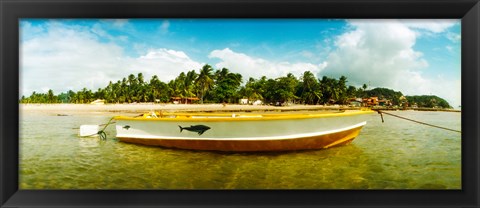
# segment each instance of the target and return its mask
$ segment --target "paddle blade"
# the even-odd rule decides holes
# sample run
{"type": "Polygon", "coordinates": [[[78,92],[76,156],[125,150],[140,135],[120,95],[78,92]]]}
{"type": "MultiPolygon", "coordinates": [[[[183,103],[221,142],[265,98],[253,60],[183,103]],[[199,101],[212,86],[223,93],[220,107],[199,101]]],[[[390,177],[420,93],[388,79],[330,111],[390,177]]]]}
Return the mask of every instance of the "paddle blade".
{"type": "Polygon", "coordinates": [[[98,134],[97,134],[99,130],[99,125],[81,125],[80,128],[79,136],[83,137],[92,136],[98,136],[98,134]]]}

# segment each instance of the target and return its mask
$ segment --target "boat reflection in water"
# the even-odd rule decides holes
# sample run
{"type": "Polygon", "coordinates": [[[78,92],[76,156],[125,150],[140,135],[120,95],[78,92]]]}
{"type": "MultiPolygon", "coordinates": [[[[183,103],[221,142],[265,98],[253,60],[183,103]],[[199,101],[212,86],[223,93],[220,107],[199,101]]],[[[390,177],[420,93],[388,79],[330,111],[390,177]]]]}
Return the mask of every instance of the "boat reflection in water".
{"type": "Polygon", "coordinates": [[[123,142],[193,150],[234,151],[284,151],[318,149],[333,147],[350,143],[353,139],[359,135],[360,131],[367,121],[363,116],[374,112],[370,110],[353,110],[349,111],[290,113],[265,113],[261,114],[243,113],[154,113],[148,113],[138,117],[116,116],[116,137],[123,142]]]}

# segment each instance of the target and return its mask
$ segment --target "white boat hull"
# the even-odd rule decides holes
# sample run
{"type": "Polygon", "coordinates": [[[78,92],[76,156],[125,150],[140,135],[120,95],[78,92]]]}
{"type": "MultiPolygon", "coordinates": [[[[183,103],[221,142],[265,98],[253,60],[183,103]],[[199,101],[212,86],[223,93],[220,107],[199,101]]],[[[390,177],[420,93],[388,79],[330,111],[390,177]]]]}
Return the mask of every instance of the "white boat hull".
{"type": "Polygon", "coordinates": [[[172,118],[138,118],[118,117],[116,127],[118,140],[125,142],[184,149],[227,151],[280,151],[310,149],[321,149],[350,143],[359,133],[361,129],[366,123],[361,113],[344,116],[339,113],[330,115],[307,115],[278,117],[265,115],[261,117],[248,116],[242,117],[235,116],[231,117],[219,117],[191,116],[183,119],[178,117],[172,118]]]}

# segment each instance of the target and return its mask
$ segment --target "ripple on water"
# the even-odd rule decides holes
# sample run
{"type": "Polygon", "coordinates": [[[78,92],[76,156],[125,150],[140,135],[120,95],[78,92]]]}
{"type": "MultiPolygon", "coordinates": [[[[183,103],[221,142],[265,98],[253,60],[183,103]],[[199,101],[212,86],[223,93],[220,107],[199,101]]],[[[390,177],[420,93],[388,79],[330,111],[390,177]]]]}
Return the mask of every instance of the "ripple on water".
{"type": "MultiPolygon", "coordinates": [[[[395,189],[461,189],[461,137],[455,133],[440,131],[389,117],[382,123],[378,115],[367,117],[368,124],[363,129],[361,133],[350,145],[322,150],[272,153],[232,153],[204,152],[151,147],[124,143],[112,138],[115,133],[113,128],[107,128],[108,141],[103,141],[97,138],[78,138],[75,128],[83,124],[106,123],[110,117],[101,115],[89,116],[72,116],[52,119],[44,115],[21,117],[20,134],[20,188],[25,189],[210,189],[395,189]],[[54,126],[54,130],[46,131],[54,126]]],[[[456,114],[409,112],[393,112],[406,117],[410,116],[419,120],[424,119],[439,125],[446,124],[450,127],[460,127],[460,116],[456,114]]]]}

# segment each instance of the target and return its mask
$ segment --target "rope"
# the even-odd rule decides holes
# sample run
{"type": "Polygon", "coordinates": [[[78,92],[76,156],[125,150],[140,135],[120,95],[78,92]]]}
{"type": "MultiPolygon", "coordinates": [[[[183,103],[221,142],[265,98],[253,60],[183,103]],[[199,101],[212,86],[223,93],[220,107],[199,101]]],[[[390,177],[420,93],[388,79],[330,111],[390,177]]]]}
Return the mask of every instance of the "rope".
{"type": "Polygon", "coordinates": [[[383,117],[383,113],[388,115],[396,117],[402,119],[410,121],[421,124],[433,127],[450,131],[461,133],[461,131],[447,128],[435,125],[422,122],[407,118],[393,114],[380,111],[381,110],[377,110],[371,109],[375,111],[376,111],[380,114],[382,119],[382,123],[384,122],[383,117]]]}
{"type": "Polygon", "coordinates": [[[107,135],[106,134],[104,131],[108,126],[109,125],[112,123],[116,123],[114,122],[110,122],[115,118],[113,117],[106,123],[108,124],[105,124],[104,128],[98,132],[97,133],[100,137],[102,140],[106,140],[107,135]]]}
{"type": "Polygon", "coordinates": [[[98,126],[104,126],[104,128],[96,133],[94,134],[88,135],[84,137],[87,137],[96,135],[100,135],[99,136],[102,140],[106,140],[107,136],[107,135],[104,130],[108,127],[108,125],[115,123],[116,122],[110,122],[115,118],[113,117],[105,124],[101,124],[98,126]]]}

